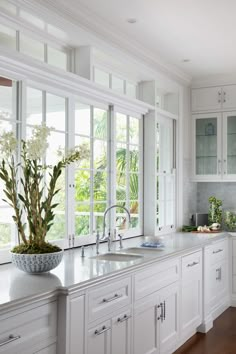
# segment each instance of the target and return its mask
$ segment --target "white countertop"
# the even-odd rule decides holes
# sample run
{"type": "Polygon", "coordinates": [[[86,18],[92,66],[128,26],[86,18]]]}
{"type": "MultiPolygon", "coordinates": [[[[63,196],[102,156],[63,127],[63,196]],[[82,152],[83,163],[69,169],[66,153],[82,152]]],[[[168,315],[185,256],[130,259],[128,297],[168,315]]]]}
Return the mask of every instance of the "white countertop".
{"type": "MultiPolygon", "coordinates": [[[[96,283],[102,279],[110,278],[115,274],[122,273],[133,269],[142,267],[142,265],[154,262],[201,247],[218,238],[222,238],[227,233],[223,233],[209,234],[183,233],[177,233],[163,236],[162,241],[165,245],[164,250],[158,250],[152,249],[149,254],[146,253],[142,258],[138,258],[127,262],[119,262],[99,260],[90,257],[95,256],[95,246],[85,248],[85,257],[81,258],[81,248],[66,251],[60,265],[49,273],[45,273],[41,275],[29,275],[17,269],[12,264],[0,265],[0,309],[8,306],[19,303],[30,298],[50,293],[59,289],[65,291],[84,287],[96,283]]],[[[124,240],[124,248],[140,246],[143,241],[148,241],[153,238],[147,236],[133,238],[128,240],[124,240]]],[[[100,253],[107,253],[107,243],[100,244],[100,253]]],[[[113,250],[119,250],[119,242],[113,242],[113,250]]]]}

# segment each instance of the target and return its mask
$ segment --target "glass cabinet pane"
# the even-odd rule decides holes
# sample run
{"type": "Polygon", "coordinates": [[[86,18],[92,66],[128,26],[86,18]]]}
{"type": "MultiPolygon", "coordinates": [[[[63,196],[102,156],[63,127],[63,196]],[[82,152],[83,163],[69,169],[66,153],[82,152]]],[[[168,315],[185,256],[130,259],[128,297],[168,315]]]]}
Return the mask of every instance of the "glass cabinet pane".
{"type": "Polygon", "coordinates": [[[196,175],[213,175],[217,174],[217,118],[208,118],[204,119],[196,119],[196,175]]]}
{"type": "Polygon", "coordinates": [[[227,174],[236,174],[236,116],[230,116],[228,117],[227,118],[227,174]]]}

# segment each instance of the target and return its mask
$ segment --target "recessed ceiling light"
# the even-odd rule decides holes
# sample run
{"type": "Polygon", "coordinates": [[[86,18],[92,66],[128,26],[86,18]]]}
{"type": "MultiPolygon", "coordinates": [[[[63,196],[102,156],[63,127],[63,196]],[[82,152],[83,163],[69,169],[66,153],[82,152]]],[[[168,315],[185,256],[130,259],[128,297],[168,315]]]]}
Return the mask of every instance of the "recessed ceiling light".
{"type": "Polygon", "coordinates": [[[186,59],[188,58],[184,59],[183,58],[182,62],[187,63],[191,62],[190,61],[190,59],[186,59]]]}
{"type": "Polygon", "coordinates": [[[137,19],[135,18],[131,18],[127,19],[127,22],[131,24],[133,24],[137,22],[137,19]]]}

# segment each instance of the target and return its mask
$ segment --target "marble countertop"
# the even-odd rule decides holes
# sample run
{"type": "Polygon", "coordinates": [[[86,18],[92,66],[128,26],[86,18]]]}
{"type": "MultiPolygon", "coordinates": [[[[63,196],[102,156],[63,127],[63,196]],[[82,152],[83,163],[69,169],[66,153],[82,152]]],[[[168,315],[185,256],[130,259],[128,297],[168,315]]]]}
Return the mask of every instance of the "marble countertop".
{"type": "MultiPolygon", "coordinates": [[[[29,275],[17,269],[11,264],[0,265],[0,309],[16,304],[36,296],[47,294],[51,293],[58,289],[66,291],[87,286],[98,282],[102,279],[109,278],[120,272],[125,272],[133,269],[142,267],[143,265],[165,259],[203,246],[218,238],[222,238],[226,233],[207,234],[183,233],[176,233],[163,236],[161,239],[165,246],[162,250],[156,249],[152,249],[141,257],[127,262],[119,262],[100,260],[93,258],[96,254],[95,245],[85,248],[85,258],[81,257],[81,248],[65,251],[63,259],[60,265],[55,269],[49,273],[40,275],[29,275]]],[[[130,239],[124,241],[124,248],[140,246],[142,242],[151,240],[156,238],[145,236],[141,236],[130,239]]],[[[100,254],[107,252],[107,242],[100,245],[100,254]]],[[[113,242],[113,251],[119,251],[119,242],[113,242]]]]}

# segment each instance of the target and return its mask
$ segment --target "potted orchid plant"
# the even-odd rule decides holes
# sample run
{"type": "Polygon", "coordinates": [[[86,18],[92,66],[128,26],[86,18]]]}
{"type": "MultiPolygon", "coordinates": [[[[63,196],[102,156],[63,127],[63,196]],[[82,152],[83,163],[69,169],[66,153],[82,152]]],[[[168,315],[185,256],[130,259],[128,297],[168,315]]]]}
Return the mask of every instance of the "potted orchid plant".
{"type": "Polygon", "coordinates": [[[57,246],[47,242],[47,234],[53,224],[55,215],[54,211],[58,204],[54,202],[54,198],[60,190],[57,187],[57,182],[63,170],[68,165],[72,163],[77,162],[88,156],[88,151],[87,146],[83,145],[66,154],[61,156],[59,161],[53,166],[46,165],[44,159],[48,145],[47,139],[52,129],[44,125],[33,127],[32,137],[26,141],[21,139],[20,162],[16,162],[17,145],[17,141],[12,132],[4,132],[0,137],[0,152],[2,157],[0,163],[0,178],[4,183],[5,202],[9,204],[14,210],[13,220],[17,227],[19,244],[11,250],[12,256],[12,262],[19,268],[30,273],[37,273],[48,271],[58,265],[62,259],[63,251],[57,246]]]}

